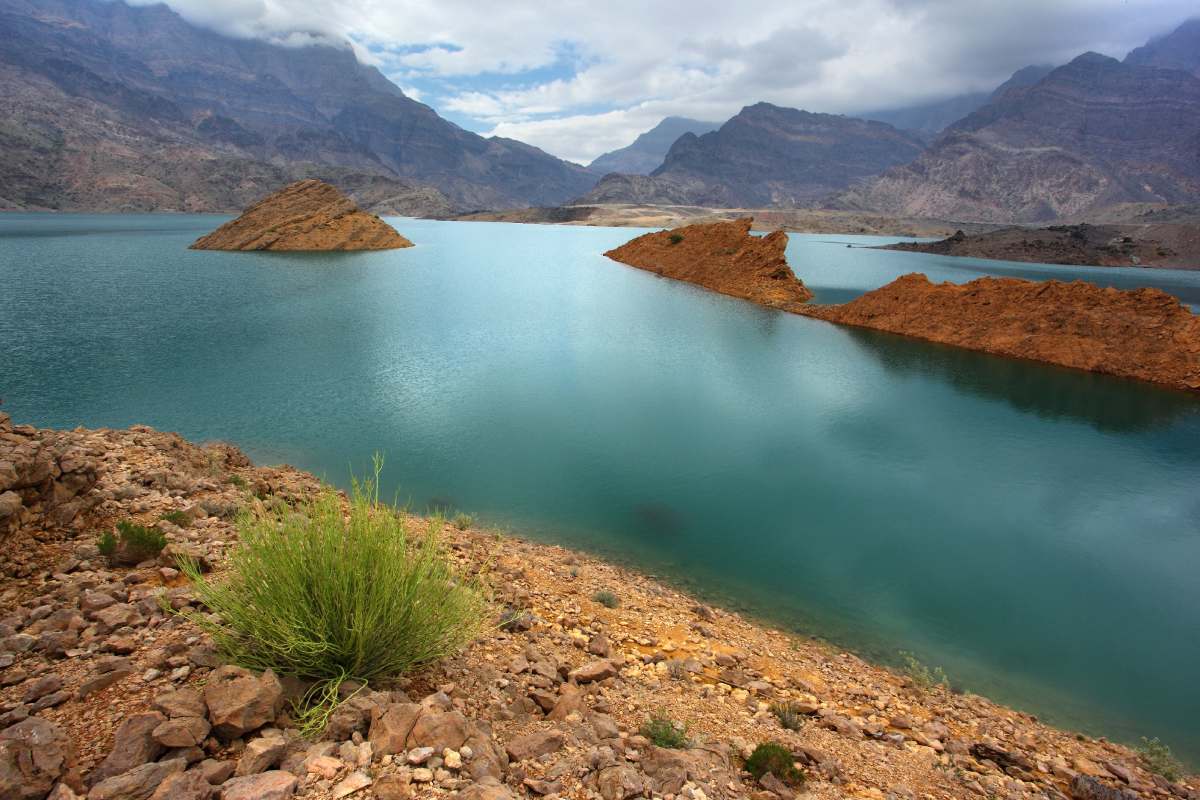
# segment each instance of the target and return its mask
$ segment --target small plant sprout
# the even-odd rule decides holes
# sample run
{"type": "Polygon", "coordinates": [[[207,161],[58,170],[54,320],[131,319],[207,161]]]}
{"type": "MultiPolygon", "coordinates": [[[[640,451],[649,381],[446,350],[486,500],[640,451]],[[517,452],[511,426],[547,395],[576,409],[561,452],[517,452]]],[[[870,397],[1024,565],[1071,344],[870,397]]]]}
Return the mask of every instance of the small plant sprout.
{"type": "Polygon", "coordinates": [[[1142,738],[1142,745],[1137,748],[1141,760],[1148,770],[1172,782],[1179,780],[1183,775],[1183,766],[1173,755],[1170,748],[1156,737],[1152,739],[1142,738]]]}
{"type": "Polygon", "coordinates": [[[620,604],[620,600],[616,594],[609,590],[599,590],[592,597],[593,601],[607,608],[617,608],[620,604]]]}
{"type": "Polygon", "coordinates": [[[660,716],[655,716],[646,721],[640,728],[639,733],[658,747],[670,749],[683,749],[689,746],[689,741],[686,734],[687,728],[682,724],[660,716]]]}
{"type": "Polygon", "coordinates": [[[931,668],[924,664],[911,652],[901,651],[900,655],[904,662],[903,673],[911,679],[918,687],[930,689],[940,686],[945,687],[949,686],[949,680],[943,669],[939,666],[931,668]]]}
{"type": "Polygon", "coordinates": [[[769,773],[790,786],[796,786],[804,783],[805,775],[795,764],[791,751],[786,747],[776,742],[766,742],[758,745],[744,764],[746,770],[758,780],[769,773]]]}
{"type": "Polygon", "coordinates": [[[805,716],[792,701],[784,701],[770,705],[770,712],[776,717],[782,727],[787,730],[796,731],[800,730],[803,726],[805,720],[805,716]]]}

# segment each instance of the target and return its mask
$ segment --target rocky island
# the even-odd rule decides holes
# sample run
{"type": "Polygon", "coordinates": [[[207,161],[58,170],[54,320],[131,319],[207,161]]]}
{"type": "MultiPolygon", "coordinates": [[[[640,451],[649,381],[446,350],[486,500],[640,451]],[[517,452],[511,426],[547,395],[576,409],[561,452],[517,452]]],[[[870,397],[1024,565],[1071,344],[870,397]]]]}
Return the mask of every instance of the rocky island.
{"type": "Polygon", "coordinates": [[[1200,391],[1200,319],[1176,298],[1158,289],[1117,290],[1079,281],[1070,282],[983,278],[961,285],[949,283],[934,285],[922,274],[910,274],[841,306],[809,305],[812,294],[785,262],[786,235],[780,230],[761,238],[750,235],[751,218],[736,221],[695,225],[644,235],[605,254],[614,260],[767,306],[837,323],[875,329],[986,352],[1152,382],[1187,391],[1200,391]]]}
{"type": "Polygon", "coordinates": [[[760,238],[751,234],[753,218],[746,217],[733,221],[690,225],[676,230],[644,234],[619,247],[604,253],[610,259],[664,276],[689,282],[725,294],[749,300],[766,306],[793,311],[812,298],[812,294],[795,275],[786,260],[787,233],[778,230],[760,238]]]}
{"type": "Polygon", "coordinates": [[[1011,227],[968,235],[961,230],[940,241],[890,244],[879,248],[884,249],[964,257],[1067,265],[1152,267],[1186,269],[1200,269],[1200,233],[1194,225],[1161,224],[1147,225],[1103,225],[1077,224],[1051,226],[1043,228],[1011,227]]]}
{"type": "Polygon", "coordinates": [[[837,323],[871,328],[976,350],[1157,383],[1183,390],[1200,391],[1200,319],[1176,298],[1158,289],[1116,290],[1081,281],[1065,282],[983,277],[961,285],[947,282],[935,285],[925,276],[914,272],[842,305],[809,307],[802,313],[837,323]]]}
{"type": "Polygon", "coordinates": [[[259,467],[227,443],[199,446],[151,428],[50,430],[15,424],[0,413],[0,797],[27,800],[248,800],[313,798],[514,800],[519,797],[616,800],[649,797],[686,799],[827,800],[959,800],[970,797],[1016,800],[1190,800],[1200,796],[1195,778],[1185,780],[1169,757],[1062,730],[949,685],[944,676],[919,666],[895,673],[812,638],[776,630],[702,603],[647,577],[562,548],[525,541],[460,522],[437,528],[457,575],[489,579],[488,622],[461,652],[393,680],[345,686],[328,718],[303,734],[293,704],[307,684],[289,675],[232,665],[198,620],[196,586],[178,571],[183,557],[218,579],[231,573],[248,515],[299,508],[322,489],[313,476],[289,467],[259,467]],[[104,554],[104,536],[131,523],[158,536],[158,551],[127,560],[104,554]],[[785,755],[787,782],[756,768],[752,753],[769,742],[785,755]]]}
{"type": "Polygon", "coordinates": [[[394,249],[414,246],[379,217],[363,211],[334,186],[315,178],[292,183],[251,206],[240,216],[191,244],[191,249],[242,251],[349,251],[394,249]]]}

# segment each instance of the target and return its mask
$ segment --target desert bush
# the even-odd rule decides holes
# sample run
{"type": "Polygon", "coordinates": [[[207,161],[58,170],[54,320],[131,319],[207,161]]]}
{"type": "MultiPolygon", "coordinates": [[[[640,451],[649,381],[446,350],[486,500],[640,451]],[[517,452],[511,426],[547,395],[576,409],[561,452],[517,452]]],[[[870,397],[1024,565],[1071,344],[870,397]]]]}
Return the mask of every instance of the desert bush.
{"type": "Polygon", "coordinates": [[[922,663],[912,652],[901,651],[900,655],[904,662],[903,671],[916,685],[927,689],[939,686],[949,686],[949,680],[943,669],[939,666],[931,668],[922,663]]]}
{"type": "Polygon", "coordinates": [[[230,473],[227,478],[228,483],[242,489],[247,488],[248,484],[244,477],[238,474],[230,473]]]}
{"type": "Polygon", "coordinates": [[[791,752],[787,747],[775,742],[766,742],[758,745],[744,764],[746,770],[757,779],[769,773],[785,783],[794,786],[804,782],[804,773],[795,766],[794,759],[791,752]]]}
{"type": "Polygon", "coordinates": [[[192,518],[185,512],[181,510],[173,510],[161,516],[160,519],[170,522],[181,528],[187,527],[191,524],[192,518]]]}
{"type": "Polygon", "coordinates": [[[132,565],[157,557],[167,543],[165,535],[160,531],[137,524],[123,519],[116,524],[116,536],[110,530],[102,534],[97,543],[100,553],[116,564],[132,565]]]}
{"type": "Polygon", "coordinates": [[[641,726],[639,733],[658,747],[673,749],[683,749],[689,747],[689,741],[686,735],[686,726],[663,717],[657,716],[649,719],[641,726]]]}
{"type": "Polygon", "coordinates": [[[1183,766],[1173,755],[1169,747],[1161,742],[1158,738],[1148,739],[1143,736],[1141,745],[1137,748],[1141,760],[1148,770],[1165,778],[1170,781],[1177,781],[1183,776],[1183,766]]]}
{"type": "Polygon", "coordinates": [[[684,240],[684,235],[677,233],[671,233],[668,238],[671,245],[676,245],[684,240]]]}
{"type": "Polygon", "coordinates": [[[463,513],[459,513],[453,518],[452,523],[456,529],[465,531],[473,525],[473,518],[471,515],[463,513]]]}
{"type": "Polygon", "coordinates": [[[593,601],[608,608],[617,608],[620,604],[620,600],[616,594],[609,590],[599,590],[592,597],[593,601]]]}
{"type": "Polygon", "coordinates": [[[468,643],[483,627],[485,603],[478,589],[461,581],[441,547],[433,523],[427,531],[410,532],[397,510],[378,501],[378,477],[383,461],[376,459],[374,477],[355,484],[347,508],[332,488],[297,506],[277,505],[243,512],[238,518],[239,545],[230,553],[227,573],[220,582],[203,577],[194,563],[182,567],[194,584],[197,598],[216,614],[191,616],[212,635],[219,650],[234,663],[316,681],[324,697],[337,696],[336,687],[347,678],[365,681],[399,675],[450,654],[468,643]]]}
{"type": "Polygon", "coordinates": [[[806,718],[804,714],[800,712],[792,702],[785,701],[783,702],[773,703],[770,707],[770,711],[777,719],[782,727],[788,730],[797,731],[802,728],[806,718]]]}

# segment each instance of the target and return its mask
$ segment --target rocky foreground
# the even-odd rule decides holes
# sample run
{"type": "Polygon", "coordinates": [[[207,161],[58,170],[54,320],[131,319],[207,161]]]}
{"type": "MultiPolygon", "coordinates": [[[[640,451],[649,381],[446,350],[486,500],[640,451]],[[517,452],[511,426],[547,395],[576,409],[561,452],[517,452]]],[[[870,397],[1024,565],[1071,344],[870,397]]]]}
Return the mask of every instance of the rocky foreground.
{"type": "Polygon", "coordinates": [[[292,183],[249,207],[243,214],[194,242],[190,249],[245,251],[267,250],[290,251],[342,251],[394,249],[414,246],[378,216],[364,212],[334,186],[315,178],[292,183]]]}
{"type": "Polygon", "coordinates": [[[50,431],[15,425],[0,414],[0,791],[2,800],[146,800],[277,800],[281,798],[518,798],[791,798],[798,790],[768,778],[756,783],[740,764],[755,744],[772,739],[785,745],[808,776],[800,797],[869,799],[1034,798],[1085,800],[1200,798],[1200,781],[1168,782],[1125,746],[1057,730],[973,695],[922,685],[820,643],[760,627],[725,611],[710,609],[652,580],[565,550],[473,530],[444,529],[449,553],[463,571],[481,575],[494,587],[496,625],[459,655],[393,684],[367,687],[342,702],[320,735],[305,740],[298,732],[288,701],[304,688],[291,678],[228,666],[192,622],[166,611],[195,605],[174,559],[186,553],[217,574],[238,537],[231,517],[246,505],[293,503],[319,490],[314,477],[290,468],[258,468],[228,444],[197,445],[152,429],[50,431]],[[169,542],[158,559],[128,567],[111,566],[96,549],[99,534],[126,518],[159,528],[169,542]],[[687,744],[675,750],[656,746],[638,732],[651,715],[688,724],[687,744]],[[771,703],[790,703],[791,729],[785,729],[771,710],[771,703]]]}
{"type": "Polygon", "coordinates": [[[721,293],[750,300],[766,306],[795,311],[813,295],[795,275],[786,261],[787,234],[777,230],[764,237],[751,236],[752,218],[746,217],[734,221],[690,225],[676,230],[644,234],[604,254],[611,259],[664,276],[693,283],[721,293]]]}

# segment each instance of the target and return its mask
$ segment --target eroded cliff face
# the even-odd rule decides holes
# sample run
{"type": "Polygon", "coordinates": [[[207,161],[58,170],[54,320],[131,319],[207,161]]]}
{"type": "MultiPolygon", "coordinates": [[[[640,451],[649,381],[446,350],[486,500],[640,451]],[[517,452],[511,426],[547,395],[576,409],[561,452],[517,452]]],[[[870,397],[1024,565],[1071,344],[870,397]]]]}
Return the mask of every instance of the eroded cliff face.
{"type": "Polygon", "coordinates": [[[1158,383],[1178,389],[1200,391],[1200,318],[1169,294],[1156,289],[1116,290],[1083,282],[1037,281],[984,277],[959,286],[951,283],[932,284],[924,274],[912,273],[841,306],[806,306],[801,313],[838,323],[881,330],[1000,355],[1036,360],[1068,367],[1158,383]]]}
{"type": "Polygon", "coordinates": [[[732,221],[690,225],[673,230],[646,234],[605,253],[611,259],[664,276],[685,281],[728,295],[750,300],[766,306],[794,311],[813,296],[787,264],[785,253],[788,237],[784,231],[776,231],[764,237],[751,236],[752,218],[747,217],[732,221]]]}
{"type": "Polygon", "coordinates": [[[376,216],[362,211],[353,202],[334,187],[319,180],[304,180],[289,185],[249,207],[243,214],[193,243],[192,249],[248,251],[256,250],[307,251],[334,251],[375,250],[411,247],[412,243],[376,216]]]}

